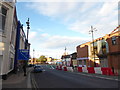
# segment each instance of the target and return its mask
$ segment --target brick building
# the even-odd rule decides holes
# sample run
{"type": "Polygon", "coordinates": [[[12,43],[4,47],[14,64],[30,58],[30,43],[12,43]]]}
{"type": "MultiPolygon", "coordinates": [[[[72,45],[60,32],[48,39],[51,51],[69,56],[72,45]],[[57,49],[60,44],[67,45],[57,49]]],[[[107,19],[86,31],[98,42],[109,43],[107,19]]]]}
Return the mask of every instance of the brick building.
{"type": "Polygon", "coordinates": [[[90,45],[90,42],[88,42],[83,44],[82,44],[78,46],[77,47],[77,60],[78,66],[82,66],[87,67],[93,66],[93,62],[95,61],[91,60],[89,56],[90,56],[90,51],[89,53],[90,47],[89,49],[90,45]]]}
{"type": "Polygon", "coordinates": [[[118,73],[118,70],[120,73],[120,29],[119,31],[120,27],[120,26],[116,28],[111,34],[107,35],[107,40],[109,47],[109,51],[107,55],[108,63],[109,67],[113,69],[114,73],[118,73]]]}
{"type": "Polygon", "coordinates": [[[120,26],[119,26],[115,29],[110,34],[106,34],[105,36],[98,38],[94,40],[94,48],[93,46],[93,42],[89,42],[82,44],[78,46],[77,47],[77,55],[78,65],[85,66],[86,66],[89,67],[87,66],[94,67],[95,65],[97,66],[104,67],[108,67],[112,68],[112,69],[114,73],[118,73],[119,70],[120,72],[120,64],[119,66],[120,62],[120,26]],[[94,51],[96,53],[93,53],[93,49],[94,51]]]}

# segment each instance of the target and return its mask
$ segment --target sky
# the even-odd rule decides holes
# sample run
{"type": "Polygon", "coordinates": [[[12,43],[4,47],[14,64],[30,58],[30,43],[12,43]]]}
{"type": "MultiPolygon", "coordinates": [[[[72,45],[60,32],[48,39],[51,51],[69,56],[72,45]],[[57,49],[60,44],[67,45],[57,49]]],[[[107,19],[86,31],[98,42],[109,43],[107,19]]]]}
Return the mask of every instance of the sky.
{"type": "Polygon", "coordinates": [[[28,0],[30,1],[24,0],[18,0],[16,4],[16,5],[18,20],[20,20],[23,25],[24,30],[26,33],[26,22],[29,17],[30,19],[30,24],[29,41],[31,44],[31,49],[30,53],[32,58],[33,56],[33,49],[35,50],[34,54],[36,58],[41,57],[39,56],[44,55],[48,57],[58,58],[59,60],[65,51],[65,46],[67,49],[67,53],[70,54],[76,52],[76,47],[81,44],[88,42],[92,40],[91,34],[89,34],[90,29],[91,31],[91,26],[92,26],[98,30],[94,32],[94,39],[96,39],[110,33],[111,32],[118,26],[118,4],[117,0],[113,2],[113,0],[106,0],[106,2],[97,0],[97,2],[93,0],[92,1],[84,0],[43,0],[28,0]]]}

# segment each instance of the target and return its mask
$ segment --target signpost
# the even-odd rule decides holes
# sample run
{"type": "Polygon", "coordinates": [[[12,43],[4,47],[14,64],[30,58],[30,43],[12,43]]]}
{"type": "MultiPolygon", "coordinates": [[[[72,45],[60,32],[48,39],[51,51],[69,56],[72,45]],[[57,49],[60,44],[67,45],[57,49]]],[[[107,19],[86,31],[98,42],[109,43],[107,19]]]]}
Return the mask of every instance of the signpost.
{"type": "Polygon", "coordinates": [[[18,52],[18,58],[16,59],[21,60],[29,60],[29,50],[25,49],[19,49],[18,52]]]}

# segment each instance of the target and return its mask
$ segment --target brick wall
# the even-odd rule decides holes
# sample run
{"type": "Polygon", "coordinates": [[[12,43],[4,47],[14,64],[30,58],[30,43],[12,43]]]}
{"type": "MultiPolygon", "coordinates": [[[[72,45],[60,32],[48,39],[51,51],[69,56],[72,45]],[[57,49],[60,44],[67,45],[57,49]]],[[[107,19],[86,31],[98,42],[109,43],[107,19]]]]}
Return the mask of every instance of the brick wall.
{"type": "Polygon", "coordinates": [[[88,45],[86,45],[83,47],[78,46],[77,49],[77,58],[84,57],[88,57],[88,45]]]}

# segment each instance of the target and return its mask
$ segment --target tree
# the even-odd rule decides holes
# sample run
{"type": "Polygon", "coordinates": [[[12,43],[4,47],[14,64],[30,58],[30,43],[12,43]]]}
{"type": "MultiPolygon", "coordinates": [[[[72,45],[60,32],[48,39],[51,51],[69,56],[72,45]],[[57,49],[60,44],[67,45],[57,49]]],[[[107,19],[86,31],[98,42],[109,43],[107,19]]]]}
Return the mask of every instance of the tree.
{"type": "Polygon", "coordinates": [[[39,58],[40,62],[41,62],[45,63],[47,60],[47,58],[43,55],[42,54],[39,58]]]}
{"type": "Polygon", "coordinates": [[[38,58],[37,57],[36,62],[40,62],[40,59],[38,58]]]}

